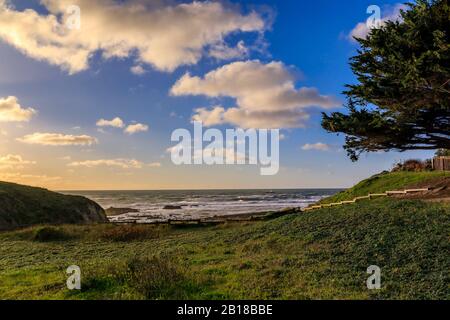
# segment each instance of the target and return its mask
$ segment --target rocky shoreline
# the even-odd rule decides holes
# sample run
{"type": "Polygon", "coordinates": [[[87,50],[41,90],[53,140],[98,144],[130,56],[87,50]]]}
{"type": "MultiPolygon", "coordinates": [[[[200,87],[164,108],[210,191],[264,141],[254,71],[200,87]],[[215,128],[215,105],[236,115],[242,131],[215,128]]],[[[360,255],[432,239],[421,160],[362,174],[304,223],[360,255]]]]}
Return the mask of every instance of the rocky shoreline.
{"type": "Polygon", "coordinates": [[[288,208],[283,210],[275,211],[256,212],[235,214],[225,214],[206,217],[198,217],[186,216],[182,218],[170,215],[167,217],[151,214],[147,215],[116,217],[109,219],[111,223],[120,224],[209,224],[222,223],[234,221],[246,221],[263,220],[269,218],[276,217],[297,212],[296,209],[288,208]]]}

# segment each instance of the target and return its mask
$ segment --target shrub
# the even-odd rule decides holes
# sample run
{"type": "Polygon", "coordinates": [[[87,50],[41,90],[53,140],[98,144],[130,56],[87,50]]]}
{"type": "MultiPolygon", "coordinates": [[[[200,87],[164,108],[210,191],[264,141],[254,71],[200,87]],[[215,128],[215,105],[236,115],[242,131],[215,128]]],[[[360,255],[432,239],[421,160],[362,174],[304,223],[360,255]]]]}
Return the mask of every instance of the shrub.
{"type": "Polygon", "coordinates": [[[128,261],[125,276],[134,288],[147,299],[183,299],[186,295],[183,289],[185,283],[187,279],[185,272],[172,260],[168,258],[155,257],[149,258],[133,258],[128,261]]]}
{"type": "Polygon", "coordinates": [[[403,162],[404,163],[401,162],[397,163],[392,170],[392,172],[404,171],[417,172],[423,171],[432,169],[431,168],[431,162],[432,161],[428,160],[423,161],[415,159],[410,159],[403,162]]]}
{"type": "Polygon", "coordinates": [[[32,237],[34,241],[44,242],[57,241],[67,240],[71,237],[61,229],[56,227],[48,226],[44,226],[46,227],[39,227],[34,230],[32,237]]]}

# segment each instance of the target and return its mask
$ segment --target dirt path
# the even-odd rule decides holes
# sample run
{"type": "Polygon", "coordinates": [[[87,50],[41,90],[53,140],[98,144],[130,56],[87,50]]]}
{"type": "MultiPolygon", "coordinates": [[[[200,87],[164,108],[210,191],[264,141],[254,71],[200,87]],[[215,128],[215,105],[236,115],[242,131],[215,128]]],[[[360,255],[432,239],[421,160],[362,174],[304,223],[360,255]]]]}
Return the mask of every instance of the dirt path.
{"type": "Polygon", "coordinates": [[[430,188],[430,191],[413,194],[408,194],[395,196],[395,197],[405,199],[419,199],[434,202],[450,202],[450,174],[449,176],[436,178],[423,182],[410,185],[407,186],[407,189],[430,188]]]}

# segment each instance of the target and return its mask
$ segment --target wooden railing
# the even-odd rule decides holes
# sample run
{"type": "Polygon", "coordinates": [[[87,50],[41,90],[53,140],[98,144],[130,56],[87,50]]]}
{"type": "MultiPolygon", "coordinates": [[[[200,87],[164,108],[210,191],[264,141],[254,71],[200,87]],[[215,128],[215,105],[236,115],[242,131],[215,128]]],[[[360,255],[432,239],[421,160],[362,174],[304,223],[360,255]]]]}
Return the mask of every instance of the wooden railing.
{"type": "Polygon", "coordinates": [[[324,204],[318,204],[299,209],[303,212],[319,209],[331,207],[338,206],[346,204],[352,204],[362,200],[368,199],[369,200],[375,198],[396,195],[401,195],[405,194],[421,192],[425,192],[430,190],[430,188],[423,188],[419,189],[409,189],[398,191],[387,191],[383,193],[371,193],[366,196],[362,196],[356,197],[352,200],[348,200],[339,202],[324,204]]]}

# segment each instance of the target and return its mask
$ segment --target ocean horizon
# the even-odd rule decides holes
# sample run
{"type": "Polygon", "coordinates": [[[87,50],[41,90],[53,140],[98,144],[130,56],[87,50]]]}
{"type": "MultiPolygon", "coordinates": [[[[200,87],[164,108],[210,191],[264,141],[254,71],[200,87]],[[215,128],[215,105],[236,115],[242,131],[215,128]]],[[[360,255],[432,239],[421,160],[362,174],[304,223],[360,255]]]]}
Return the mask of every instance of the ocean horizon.
{"type": "Polygon", "coordinates": [[[305,207],[324,198],[332,195],[344,189],[340,188],[307,188],[303,189],[233,189],[187,190],[95,190],[64,191],[65,194],[84,196],[96,202],[105,209],[112,208],[127,208],[135,211],[109,217],[110,221],[133,221],[140,223],[163,221],[170,219],[178,219],[183,220],[242,214],[267,212],[296,207],[305,207]]]}

